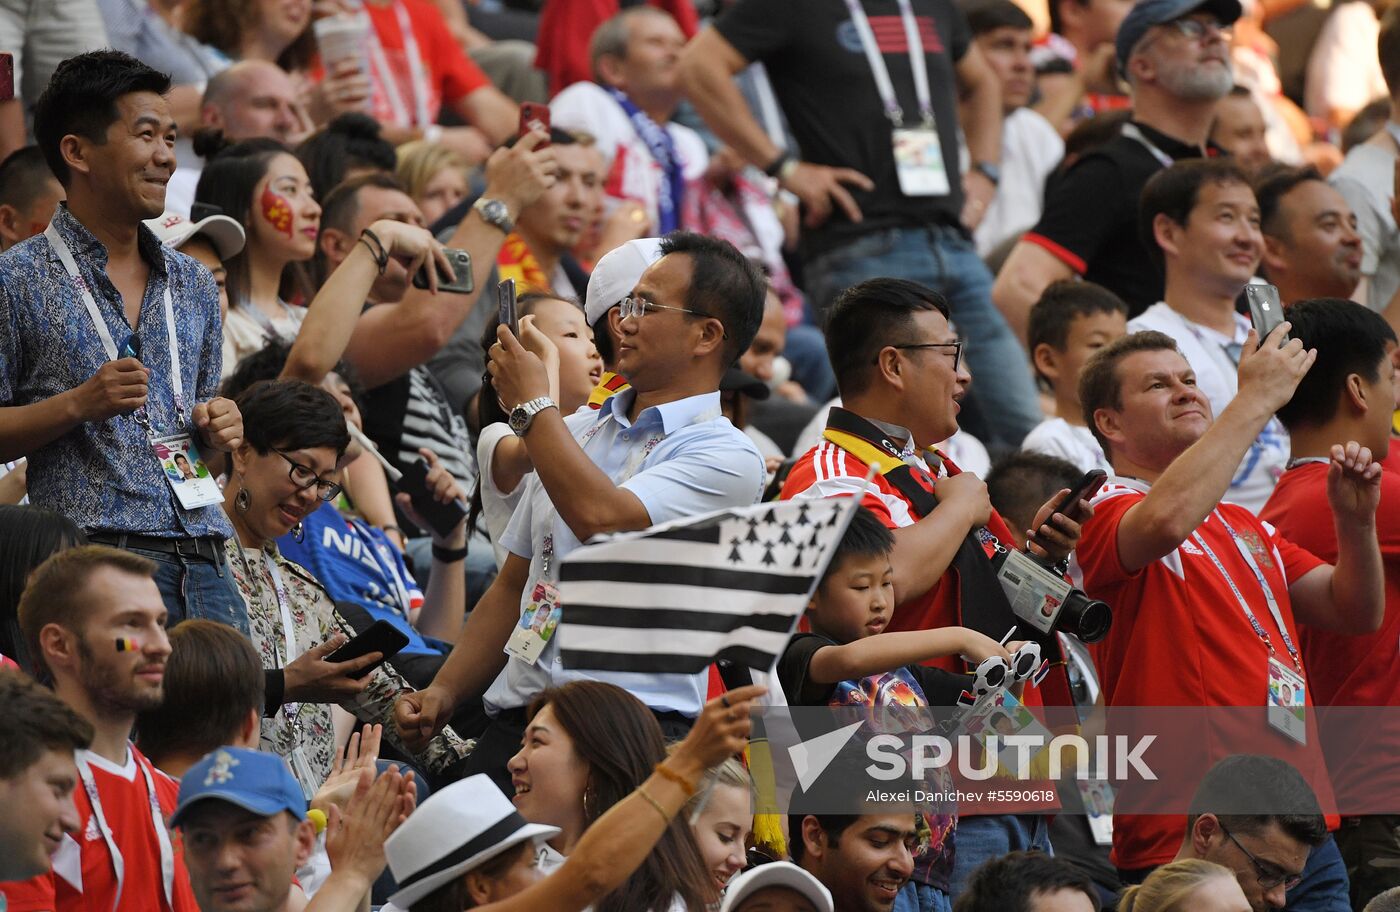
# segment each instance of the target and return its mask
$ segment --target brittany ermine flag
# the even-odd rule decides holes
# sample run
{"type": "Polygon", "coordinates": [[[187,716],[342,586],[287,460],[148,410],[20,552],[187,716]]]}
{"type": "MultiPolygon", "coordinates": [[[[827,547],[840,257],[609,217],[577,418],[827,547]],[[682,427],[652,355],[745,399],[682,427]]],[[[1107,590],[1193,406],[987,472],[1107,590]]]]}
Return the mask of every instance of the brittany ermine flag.
{"type": "Polygon", "coordinates": [[[639,531],[612,535],[574,550],[560,566],[560,657],[565,668],[572,670],[694,674],[720,658],[768,672],[780,656],[854,511],[855,497],[767,503],[691,517],[639,531]]]}

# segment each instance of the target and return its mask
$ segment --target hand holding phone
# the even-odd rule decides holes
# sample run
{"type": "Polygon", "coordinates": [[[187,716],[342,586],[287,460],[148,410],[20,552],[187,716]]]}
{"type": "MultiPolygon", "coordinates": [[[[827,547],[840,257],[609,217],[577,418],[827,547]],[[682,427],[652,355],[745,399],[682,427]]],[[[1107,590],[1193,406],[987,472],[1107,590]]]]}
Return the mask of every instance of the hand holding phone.
{"type": "MultiPolygon", "coordinates": [[[[438,291],[465,294],[471,293],[474,289],[474,281],[470,253],[466,250],[454,248],[443,248],[443,252],[453,267],[453,272],[449,278],[439,269],[438,291]]],[[[426,290],[430,287],[427,269],[434,268],[434,259],[430,257],[414,275],[412,281],[414,287],[426,290]]]]}
{"type": "MultiPolygon", "coordinates": [[[[1249,304],[1252,322],[1261,343],[1285,319],[1284,310],[1277,287],[1270,284],[1251,283],[1245,286],[1245,293],[1249,304]]],[[[1289,337],[1285,332],[1279,340],[1280,347],[1289,341],[1289,337]]]]}
{"type": "Polygon", "coordinates": [[[520,115],[518,131],[518,135],[522,137],[532,131],[538,131],[544,133],[546,138],[535,148],[540,149],[547,147],[550,143],[548,137],[551,127],[551,113],[548,105],[531,102],[522,102],[520,106],[520,115]]]}
{"type": "Polygon", "coordinates": [[[1068,516],[1076,508],[1080,501],[1094,496],[1107,479],[1107,473],[1099,469],[1094,469],[1087,472],[1076,484],[1055,506],[1053,512],[1068,516]]]}
{"type": "Polygon", "coordinates": [[[404,465],[402,475],[393,485],[408,495],[415,512],[437,535],[445,538],[454,532],[468,514],[469,508],[460,498],[444,502],[438,500],[428,482],[429,467],[425,459],[404,465]]]}
{"type": "Polygon", "coordinates": [[[336,663],[348,661],[375,652],[380,653],[383,658],[371,665],[356,672],[350,673],[349,677],[359,679],[366,676],[396,654],[409,643],[409,638],[387,621],[381,619],[376,621],[365,630],[338,648],[327,657],[326,661],[336,663]]]}

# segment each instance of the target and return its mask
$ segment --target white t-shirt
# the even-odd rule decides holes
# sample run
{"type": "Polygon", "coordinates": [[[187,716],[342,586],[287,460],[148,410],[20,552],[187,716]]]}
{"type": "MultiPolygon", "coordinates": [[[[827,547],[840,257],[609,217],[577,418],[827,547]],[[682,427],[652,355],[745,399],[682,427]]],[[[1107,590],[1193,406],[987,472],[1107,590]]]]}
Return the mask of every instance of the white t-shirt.
{"type": "MultiPolygon", "coordinates": [[[[243,308],[230,306],[224,322],[222,355],[223,363],[223,377],[228,377],[241,359],[266,347],[269,341],[266,329],[243,308]]],[[[270,321],[272,328],[281,339],[289,343],[295,340],[306,313],[306,308],[284,305],[283,316],[270,321]]]]}
{"type": "MultiPolygon", "coordinates": [[[[552,126],[564,129],[585,132],[593,136],[605,160],[606,173],[605,194],[612,200],[635,200],[645,207],[654,230],[658,223],[658,193],[665,175],[621,106],[606,90],[591,82],[577,82],[559,93],[550,103],[552,126]]],[[[681,162],[683,176],[687,181],[701,178],[708,165],[708,150],[697,132],[678,123],[672,122],[665,125],[681,162]]]]}
{"type": "MultiPolygon", "coordinates": [[[[1233,337],[1226,337],[1214,330],[1189,320],[1160,301],[1128,323],[1128,331],[1158,330],[1173,338],[1195,373],[1198,386],[1210,401],[1213,414],[1217,419],[1238,391],[1237,364],[1225,346],[1243,344],[1250,328],[1250,322],[1239,314],[1233,314],[1236,329],[1233,337]]],[[[1232,480],[1225,499],[1257,512],[1263,508],[1288,462],[1290,447],[1287,433],[1277,418],[1271,418],[1248,452],[1232,480]]]]}
{"type": "Polygon", "coordinates": [[[1086,427],[1071,425],[1065,419],[1056,417],[1044,420],[1029,433],[1020,445],[1022,450],[1040,453],[1065,459],[1084,472],[1097,468],[1112,474],[1113,470],[1105,458],[1101,448],[1090,430],[1086,427]]]}
{"type": "Polygon", "coordinates": [[[1380,22],[1370,3],[1355,1],[1334,3],[1318,35],[1307,64],[1305,86],[1305,110],[1312,117],[1325,117],[1334,109],[1357,112],[1374,100],[1388,97],[1389,93],[1380,65],[1378,50],[1380,22]]]}
{"type": "Polygon", "coordinates": [[[496,422],[481,430],[477,446],[477,459],[482,501],[482,513],[492,545],[496,563],[499,570],[509,552],[501,543],[501,539],[526,486],[525,482],[531,473],[525,475],[510,493],[502,493],[496,485],[492,476],[492,470],[495,449],[502,440],[512,438],[514,434],[505,422],[496,422]]]}
{"type": "Polygon", "coordinates": [[[1357,218],[1357,229],[1363,244],[1362,273],[1367,279],[1366,307],[1382,312],[1400,287],[1400,235],[1390,209],[1397,147],[1391,137],[1382,135],[1373,140],[1353,147],[1339,167],[1328,178],[1347,201],[1357,218]]]}
{"type": "Polygon", "coordinates": [[[1038,222],[1042,213],[1045,179],[1063,157],[1064,143],[1057,131],[1043,116],[1027,107],[1021,107],[1003,119],[1001,176],[994,199],[974,234],[977,253],[984,258],[1009,238],[1020,235],[1038,222]]]}

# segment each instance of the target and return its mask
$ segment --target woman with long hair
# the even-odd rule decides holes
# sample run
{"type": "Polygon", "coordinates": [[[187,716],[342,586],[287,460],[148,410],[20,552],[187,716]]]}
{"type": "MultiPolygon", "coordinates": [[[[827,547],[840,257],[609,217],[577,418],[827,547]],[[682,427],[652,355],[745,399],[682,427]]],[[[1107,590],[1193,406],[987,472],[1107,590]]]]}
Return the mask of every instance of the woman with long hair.
{"type": "Polygon", "coordinates": [[[723,891],[729,883],[747,864],[747,842],[753,831],[753,781],[745,765],[737,757],[729,757],[711,771],[712,783],[707,790],[699,792],[688,801],[682,812],[683,819],[689,821],[706,870],[711,874],[715,891],[723,891]]]}
{"type": "Polygon", "coordinates": [[[1188,859],[1170,863],[1156,869],[1140,885],[1130,886],[1124,891],[1117,907],[1120,912],[1250,912],[1251,907],[1231,870],[1217,864],[1196,859],[1188,859]]]}
{"type": "Polygon", "coordinates": [[[739,688],[706,703],[687,737],[657,767],[588,828],[553,875],[545,878],[540,861],[541,844],[562,834],[556,826],[529,822],[513,809],[485,774],[456,783],[430,798],[386,841],[385,850],[400,890],[389,898],[393,904],[410,912],[537,912],[578,912],[588,906],[596,910],[648,907],[619,905],[614,891],[660,851],[658,839],[665,841],[684,821],[676,818],[709,771],[745,749],[750,726],[750,702],[766,692],[761,686],[739,688]]]}
{"type": "Polygon", "coordinates": [[[9,657],[31,674],[37,671],[18,623],[17,607],[31,571],[54,553],[87,543],[87,538],[81,529],[67,517],[55,512],[30,506],[0,505],[0,656],[9,657]]]}
{"type": "MultiPolygon", "coordinates": [[[[571,415],[586,403],[603,372],[603,364],[582,310],[576,303],[547,294],[528,293],[517,299],[522,344],[543,359],[550,376],[550,394],[564,415],[571,415]]],[[[475,528],[478,516],[484,518],[499,567],[506,555],[499,541],[522,494],[526,477],[533,469],[523,441],[508,428],[508,415],[497,398],[490,374],[485,374],[477,402],[478,421],[477,456],[479,472],[469,523],[475,528]]],[[[483,350],[489,351],[496,340],[497,324],[493,321],[482,336],[483,350]]]]}
{"type": "Polygon", "coordinates": [[[300,275],[288,283],[287,273],[300,273],[300,265],[315,256],[321,210],[303,165],[285,146],[272,139],[255,139],[231,145],[216,154],[203,169],[194,202],[212,205],[246,228],[246,243],[242,251],[225,261],[229,309],[224,325],[224,374],[231,373],[238,360],[275,340],[290,342],[297,334],[306,310],[286,303],[287,288],[300,284],[299,292],[309,300],[311,291],[300,275]]]}
{"type": "MultiPolygon", "coordinates": [[[[645,704],[620,687],[599,681],[579,680],[543,692],[531,705],[522,748],[509,762],[516,808],[527,821],[557,827],[560,832],[547,841],[551,852],[543,864],[551,870],[572,854],[587,829],[659,768],[665,769],[666,747],[660,725],[645,704]]],[[[695,838],[685,820],[673,820],[633,877],[594,904],[595,912],[700,912],[719,897],[710,874],[706,871],[695,838]]]]}
{"type": "Polygon", "coordinates": [[[447,212],[464,199],[469,191],[465,159],[452,150],[425,140],[418,140],[401,145],[397,151],[396,175],[420,209],[426,224],[432,226],[447,212]]]}

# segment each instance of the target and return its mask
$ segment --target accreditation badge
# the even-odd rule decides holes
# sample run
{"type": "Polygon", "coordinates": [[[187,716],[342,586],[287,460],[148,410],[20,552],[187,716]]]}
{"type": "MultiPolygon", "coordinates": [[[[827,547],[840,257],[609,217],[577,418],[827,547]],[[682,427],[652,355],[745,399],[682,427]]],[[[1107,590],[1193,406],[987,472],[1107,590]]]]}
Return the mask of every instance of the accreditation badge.
{"type": "Polygon", "coordinates": [[[893,132],[893,150],[900,190],[906,197],[945,196],[950,193],[950,185],[937,131],[929,127],[914,128],[896,128],[893,132]]]}

